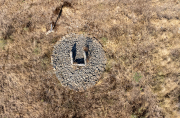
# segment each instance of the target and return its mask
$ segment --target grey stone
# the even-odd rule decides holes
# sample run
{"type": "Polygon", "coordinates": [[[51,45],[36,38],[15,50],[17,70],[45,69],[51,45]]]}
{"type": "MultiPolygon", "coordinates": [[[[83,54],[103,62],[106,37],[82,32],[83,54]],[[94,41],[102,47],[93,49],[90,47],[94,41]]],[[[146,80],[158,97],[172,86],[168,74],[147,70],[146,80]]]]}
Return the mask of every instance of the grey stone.
{"type": "Polygon", "coordinates": [[[95,38],[87,37],[83,35],[70,34],[63,37],[62,40],[58,41],[54,47],[54,49],[51,58],[51,62],[52,64],[57,77],[63,86],[66,86],[76,91],[80,91],[85,90],[95,85],[99,78],[101,74],[104,70],[106,65],[106,60],[105,53],[101,45],[95,38]],[[84,47],[88,47],[88,51],[83,50],[84,47]],[[89,61],[85,60],[89,59],[89,61]],[[84,64],[84,66],[80,65],[84,64]]]}

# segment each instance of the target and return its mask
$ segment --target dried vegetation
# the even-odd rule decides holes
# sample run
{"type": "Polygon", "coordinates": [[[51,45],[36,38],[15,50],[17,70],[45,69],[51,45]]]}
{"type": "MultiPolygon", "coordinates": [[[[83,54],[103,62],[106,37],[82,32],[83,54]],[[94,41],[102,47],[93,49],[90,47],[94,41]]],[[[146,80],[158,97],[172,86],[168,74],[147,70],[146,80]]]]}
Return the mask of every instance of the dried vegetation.
{"type": "Polygon", "coordinates": [[[99,118],[105,117],[122,118],[178,118],[180,115],[180,54],[180,0],[90,0],[77,0],[79,1],[65,0],[71,4],[63,8],[60,18],[56,23],[55,32],[48,35],[44,35],[50,28],[50,24],[56,21],[58,16],[56,12],[62,4],[62,1],[56,0],[33,0],[29,1],[9,0],[1,0],[0,5],[0,70],[0,117],[5,117],[10,118],[14,117],[35,118],[99,118]],[[62,87],[55,75],[50,64],[50,58],[53,46],[61,37],[68,33],[80,33],[89,34],[97,38],[102,44],[108,59],[106,70],[97,85],[85,92],[75,92],[66,88],[62,87]]]}

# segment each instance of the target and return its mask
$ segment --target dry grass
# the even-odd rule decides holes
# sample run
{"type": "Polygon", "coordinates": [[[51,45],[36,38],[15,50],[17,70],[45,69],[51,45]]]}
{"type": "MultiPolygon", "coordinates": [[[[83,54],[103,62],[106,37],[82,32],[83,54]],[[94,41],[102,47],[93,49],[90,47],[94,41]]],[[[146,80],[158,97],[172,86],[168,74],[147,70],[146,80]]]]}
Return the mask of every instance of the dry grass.
{"type": "Polygon", "coordinates": [[[52,13],[62,5],[62,1],[56,0],[43,1],[41,0],[23,1],[13,0],[11,1],[0,1],[0,59],[0,97],[0,113],[0,117],[5,117],[10,118],[15,117],[34,118],[38,117],[51,118],[100,118],[104,117],[123,118],[178,118],[180,115],[180,80],[180,40],[180,12],[179,8],[180,1],[176,0],[132,0],[128,2],[125,0],[96,0],[91,1],[81,0],[76,1],[66,0],[70,2],[72,7],[66,7],[62,9],[62,14],[55,27],[55,32],[48,35],[44,35],[50,28],[50,24],[56,20],[58,14],[52,13]],[[102,45],[106,53],[108,60],[106,69],[97,85],[90,89],[84,92],[76,92],[68,89],[61,86],[53,71],[50,61],[51,52],[55,43],[62,38],[62,36],[69,33],[80,33],[89,34],[97,38],[102,45]]]}

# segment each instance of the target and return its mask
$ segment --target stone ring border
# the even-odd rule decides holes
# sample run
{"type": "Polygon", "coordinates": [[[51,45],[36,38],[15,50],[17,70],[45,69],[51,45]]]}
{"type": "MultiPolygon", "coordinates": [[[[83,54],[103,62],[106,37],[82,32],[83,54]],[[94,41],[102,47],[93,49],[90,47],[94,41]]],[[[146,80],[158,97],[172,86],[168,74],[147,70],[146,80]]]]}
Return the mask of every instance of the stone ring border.
{"type": "MultiPolygon", "coordinates": [[[[57,41],[55,45],[54,46],[53,52],[51,58],[51,63],[56,74],[56,76],[61,83],[62,86],[67,87],[73,90],[78,91],[83,91],[88,89],[95,85],[98,81],[100,76],[105,69],[106,63],[106,56],[101,44],[100,44],[98,40],[88,35],[80,34],[76,34],[72,33],[72,34],[65,35],[61,40],[57,41]],[[88,39],[93,42],[91,46],[90,44],[91,48],[95,48],[96,53],[100,54],[98,55],[94,54],[92,58],[94,58],[94,59],[90,59],[90,65],[86,64],[84,68],[83,66],[82,69],[77,70],[73,70],[72,60],[69,58],[71,53],[69,51],[66,56],[65,57],[64,56],[59,54],[63,54],[62,52],[58,52],[54,49],[57,49],[61,51],[61,47],[57,47],[60,46],[62,46],[63,41],[72,41],[74,44],[73,40],[82,41],[78,38],[82,38],[86,40],[83,41],[87,41],[87,39],[88,39]],[[66,65],[62,65],[66,63],[61,62],[65,59],[63,58],[67,59],[65,60],[71,61],[66,65]],[[58,62],[56,63],[55,59],[56,60],[57,58],[58,62]],[[93,60],[96,61],[94,65],[94,63],[93,60]],[[99,60],[96,59],[97,57],[99,60]]],[[[68,52],[70,47],[66,47],[67,49],[68,52]]]]}

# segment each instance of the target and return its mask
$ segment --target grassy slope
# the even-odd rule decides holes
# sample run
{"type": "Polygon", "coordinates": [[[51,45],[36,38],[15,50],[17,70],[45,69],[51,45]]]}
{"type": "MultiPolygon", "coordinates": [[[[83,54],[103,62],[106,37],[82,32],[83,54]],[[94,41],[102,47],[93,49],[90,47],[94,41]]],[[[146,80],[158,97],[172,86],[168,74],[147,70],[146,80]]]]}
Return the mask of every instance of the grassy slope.
{"type": "Polygon", "coordinates": [[[0,19],[1,23],[0,38],[0,97],[0,113],[0,117],[63,117],[88,117],[86,118],[117,117],[128,118],[145,117],[156,118],[164,117],[171,118],[179,116],[179,112],[180,90],[179,86],[180,48],[180,23],[179,0],[172,1],[168,0],[154,0],[150,1],[140,0],[133,0],[129,2],[122,0],[119,2],[116,0],[111,1],[106,0],[102,1],[86,1],[72,2],[73,8],[64,7],[63,11],[54,33],[47,35],[44,34],[49,30],[51,22],[56,20],[57,16],[52,12],[63,3],[58,0],[40,1],[42,0],[23,1],[13,0],[11,1],[0,2],[0,19]],[[106,70],[98,84],[86,92],[75,92],[61,86],[54,74],[50,62],[50,57],[53,46],[62,36],[71,33],[82,33],[89,34],[96,37],[102,44],[108,59],[106,70]]]}

